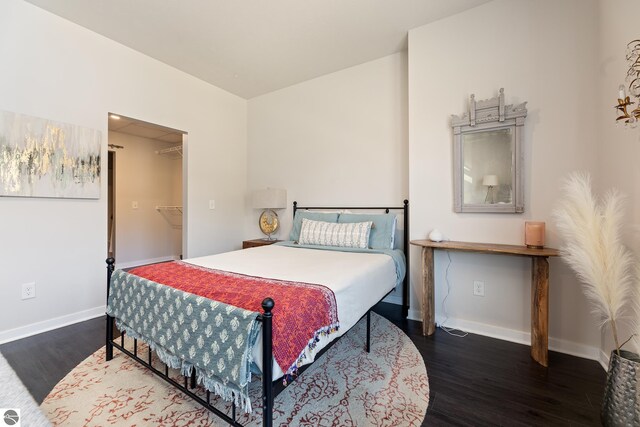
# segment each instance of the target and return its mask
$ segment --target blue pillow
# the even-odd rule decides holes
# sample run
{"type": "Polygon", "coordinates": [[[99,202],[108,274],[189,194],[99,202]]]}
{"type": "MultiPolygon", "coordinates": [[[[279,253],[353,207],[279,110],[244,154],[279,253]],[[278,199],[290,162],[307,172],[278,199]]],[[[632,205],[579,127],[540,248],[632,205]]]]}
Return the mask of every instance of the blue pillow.
{"type": "Polygon", "coordinates": [[[372,249],[393,249],[396,218],[396,214],[351,214],[345,213],[339,215],[338,222],[341,223],[347,223],[371,221],[373,222],[373,226],[371,229],[369,240],[369,247],[372,249]]]}
{"type": "Polygon", "coordinates": [[[302,225],[302,219],[305,218],[310,220],[327,222],[336,223],[338,222],[338,213],[315,212],[311,211],[297,210],[294,218],[293,223],[292,229],[290,233],[289,240],[298,242],[300,234],[302,225]]]}

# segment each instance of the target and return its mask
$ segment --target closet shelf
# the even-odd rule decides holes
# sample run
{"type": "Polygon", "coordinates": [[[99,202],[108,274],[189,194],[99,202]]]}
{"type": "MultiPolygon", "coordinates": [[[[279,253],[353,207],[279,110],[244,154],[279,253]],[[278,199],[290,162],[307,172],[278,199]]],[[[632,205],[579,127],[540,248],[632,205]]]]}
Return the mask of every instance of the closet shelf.
{"type": "Polygon", "coordinates": [[[154,208],[158,211],[163,211],[161,210],[168,211],[177,211],[181,213],[182,213],[183,206],[157,206],[154,208]]]}
{"type": "Polygon", "coordinates": [[[182,156],[182,149],[183,149],[182,145],[178,145],[178,146],[171,147],[164,149],[155,151],[155,153],[159,155],[172,154],[178,154],[181,158],[182,156]]]}

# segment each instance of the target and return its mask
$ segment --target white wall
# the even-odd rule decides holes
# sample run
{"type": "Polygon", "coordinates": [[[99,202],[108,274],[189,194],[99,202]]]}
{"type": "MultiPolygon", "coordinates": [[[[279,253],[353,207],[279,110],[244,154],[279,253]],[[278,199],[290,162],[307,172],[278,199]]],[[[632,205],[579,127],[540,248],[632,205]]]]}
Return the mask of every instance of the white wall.
{"type": "MultiPolygon", "coordinates": [[[[301,204],[342,205],[392,204],[400,206],[408,193],[407,124],[407,90],[406,53],[398,53],[248,100],[248,186],[250,190],[270,187],[287,189],[289,204],[296,200],[301,204]]],[[[287,238],[291,224],[291,208],[280,212],[283,225],[279,234],[280,238],[287,238]]],[[[260,212],[255,212],[247,225],[246,237],[261,237],[256,221],[260,212]]]]}
{"type": "MultiPolygon", "coordinates": [[[[253,190],[269,187],[287,189],[289,205],[295,200],[302,205],[360,206],[385,205],[401,206],[408,194],[407,87],[406,53],[399,53],[321,77],[249,100],[248,105],[248,189],[253,190]]],[[[282,226],[277,238],[287,239],[291,228],[292,208],[278,212],[282,226]]],[[[262,236],[257,224],[258,212],[252,212],[248,217],[245,234],[248,239],[262,236]]]]}
{"type": "MultiPolygon", "coordinates": [[[[626,227],[624,231],[624,243],[634,251],[636,258],[640,258],[640,168],[638,164],[640,157],[640,127],[635,129],[626,129],[621,125],[616,125],[615,121],[616,113],[613,106],[617,104],[618,85],[625,84],[625,78],[628,67],[625,58],[627,42],[638,39],[638,32],[633,17],[640,16],[640,2],[632,0],[599,0],[600,32],[600,52],[599,77],[598,118],[600,129],[600,178],[599,187],[603,189],[616,187],[627,196],[626,213],[626,227]]],[[[610,331],[606,329],[603,333],[602,350],[607,357],[614,346],[610,331]]],[[[619,335],[622,341],[634,332],[628,326],[623,324],[619,335]]],[[[636,351],[639,351],[638,341],[636,341],[636,351]]]]}
{"type": "Polygon", "coordinates": [[[182,252],[181,238],[182,230],[182,214],[176,211],[156,210],[155,206],[182,206],[181,166],[182,158],[176,155],[157,155],[156,151],[172,147],[177,144],[109,131],[109,144],[119,145],[125,148],[115,150],[115,249],[118,268],[171,259],[178,259],[182,252]],[[132,207],[135,201],[137,208],[132,207]]]}
{"type": "MultiPolygon", "coordinates": [[[[106,172],[107,116],[108,111],[189,132],[185,153],[188,167],[185,178],[188,222],[186,255],[193,256],[239,248],[244,234],[244,223],[236,219],[245,215],[244,197],[246,186],[246,101],[20,0],[4,0],[0,7],[0,109],[66,122],[101,130],[103,135],[102,170],[106,172]],[[216,199],[216,210],[208,210],[208,199],[216,199]]],[[[1,198],[0,244],[0,341],[103,312],[105,299],[106,213],[107,179],[102,180],[102,197],[98,200],[1,198]],[[20,301],[20,284],[32,281],[37,282],[37,298],[20,301]]]]}
{"type": "MultiPolygon", "coordinates": [[[[558,247],[559,241],[550,215],[560,194],[559,185],[564,175],[573,170],[597,170],[597,137],[596,110],[593,106],[599,71],[597,64],[597,3],[593,0],[497,0],[451,17],[413,30],[409,34],[409,154],[411,218],[411,235],[413,239],[425,238],[430,230],[437,227],[451,240],[516,244],[523,244],[525,220],[547,221],[547,246],[558,247]],[[496,96],[500,87],[505,87],[507,104],[529,101],[525,132],[525,214],[455,214],[452,209],[452,137],[450,115],[466,112],[469,97],[473,92],[479,100],[496,96]]],[[[473,331],[529,343],[530,319],[530,261],[524,258],[490,255],[466,254],[453,252],[449,278],[451,289],[445,306],[450,325],[458,325],[473,331]],[[473,296],[473,280],[484,280],[486,294],[484,298],[473,296]]],[[[573,273],[557,258],[550,261],[550,348],[592,357],[599,356],[600,335],[573,273]]],[[[442,321],[442,302],[446,292],[445,270],[449,261],[445,253],[436,251],[436,315],[442,321]]],[[[412,314],[419,316],[421,296],[419,250],[414,248],[412,255],[412,314]]]]}

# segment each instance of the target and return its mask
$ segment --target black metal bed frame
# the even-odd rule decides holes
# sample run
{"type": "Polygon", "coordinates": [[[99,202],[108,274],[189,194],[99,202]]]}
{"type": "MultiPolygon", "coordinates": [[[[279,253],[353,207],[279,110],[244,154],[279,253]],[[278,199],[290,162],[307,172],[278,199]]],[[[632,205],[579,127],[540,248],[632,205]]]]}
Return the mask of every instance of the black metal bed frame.
{"type": "MultiPolygon", "coordinates": [[[[181,391],[224,421],[235,427],[245,427],[236,420],[236,407],[233,401],[231,417],[212,405],[210,400],[211,392],[206,390],[206,401],[192,391],[196,386],[195,368],[190,377],[184,377],[184,384],[179,383],[169,376],[169,369],[166,363],[164,371],[158,369],[152,365],[152,350],[148,347],[146,360],[139,356],[137,339],[134,339],[133,352],[125,348],[124,340],[125,332],[121,331],[119,343],[113,338],[115,318],[106,314],[106,361],[112,360],[114,347],[147,368],[152,372],[181,391]]],[[[257,320],[262,322],[262,393],[263,427],[273,427],[273,400],[284,388],[278,383],[274,384],[273,378],[272,325],[272,313],[275,303],[271,298],[265,298],[262,302],[263,313],[258,315],[257,320]]],[[[402,207],[304,207],[298,206],[296,201],[293,202],[293,214],[295,218],[296,209],[315,210],[383,210],[388,213],[392,210],[403,210],[404,220],[404,243],[403,248],[406,260],[406,272],[403,284],[403,318],[407,317],[409,302],[408,298],[409,254],[409,219],[408,200],[404,200],[402,207]]],[[[106,259],[107,267],[107,303],[109,296],[111,277],[115,267],[115,260],[112,256],[106,259]]],[[[367,323],[366,334],[366,351],[370,353],[370,318],[371,308],[365,313],[367,323]]],[[[342,337],[338,337],[315,356],[316,359],[335,344],[342,337]]],[[[299,373],[303,372],[309,365],[299,368],[299,373]]],[[[393,290],[382,298],[379,302],[383,300],[393,290]]]]}

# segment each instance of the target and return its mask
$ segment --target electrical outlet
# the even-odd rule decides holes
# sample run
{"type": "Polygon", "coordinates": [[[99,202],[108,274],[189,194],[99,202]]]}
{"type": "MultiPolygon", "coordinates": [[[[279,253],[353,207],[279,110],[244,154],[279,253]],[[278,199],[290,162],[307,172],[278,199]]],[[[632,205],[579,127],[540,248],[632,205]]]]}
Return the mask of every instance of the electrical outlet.
{"type": "Polygon", "coordinates": [[[138,206],[138,201],[132,201],[132,209],[138,209],[139,205],[138,206]]]}
{"type": "Polygon", "coordinates": [[[36,284],[35,282],[32,282],[28,283],[22,284],[22,297],[21,295],[22,300],[34,298],[36,297],[36,284]]]}
{"type": "Polygon", "coordinates": [[[477,280],[472,284],[474,285],[473,292],[474,295],[484,297],[485,295],[485,285],[483,281],[479,281],[477,280]]]}

